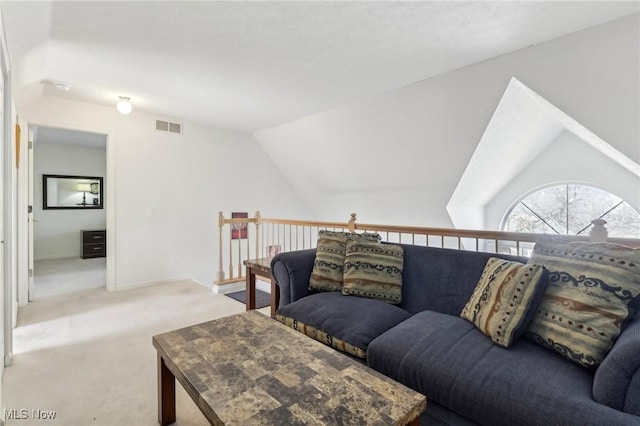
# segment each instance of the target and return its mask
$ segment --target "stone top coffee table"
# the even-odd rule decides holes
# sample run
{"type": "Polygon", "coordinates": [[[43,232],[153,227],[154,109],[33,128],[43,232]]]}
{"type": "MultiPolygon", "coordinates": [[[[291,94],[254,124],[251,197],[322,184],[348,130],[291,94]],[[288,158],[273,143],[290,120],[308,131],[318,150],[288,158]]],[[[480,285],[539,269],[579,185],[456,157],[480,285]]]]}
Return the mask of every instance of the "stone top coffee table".
{"type": "Polygon", "coordinates": [[[175,377],[182,385],[210,422],[216,425],[395,425],[418,424],[419,416],[426,406],[426,397],[340,353],[256,311],[250,311],[154,336],[153,343],[158,353],[159,424],[166,425],[175,421],[175,377]]]}

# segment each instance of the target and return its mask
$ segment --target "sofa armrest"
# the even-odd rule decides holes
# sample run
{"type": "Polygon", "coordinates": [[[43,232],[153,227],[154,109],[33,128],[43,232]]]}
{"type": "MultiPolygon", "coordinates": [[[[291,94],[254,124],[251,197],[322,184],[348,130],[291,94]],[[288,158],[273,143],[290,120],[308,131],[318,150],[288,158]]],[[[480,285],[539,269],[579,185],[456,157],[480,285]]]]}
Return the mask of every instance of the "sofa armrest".
{"type": "Polygon", "coordinates": [[[310,278],[314,263],[316,250],[314,249],[303,250],[281,253],[274,257],[271,263],[271,267],[272,275],[280,289],[280,298],[279,307],[286,305],[310,294],[308,287],[310,278]]]}
{"type": "Polygon", "coordinates": [[[621,411],[640,416],[640,318],[636,318],[620,335],[612,348],[596,371],[593,383],[593,397],[596,401],[621,411]]]}

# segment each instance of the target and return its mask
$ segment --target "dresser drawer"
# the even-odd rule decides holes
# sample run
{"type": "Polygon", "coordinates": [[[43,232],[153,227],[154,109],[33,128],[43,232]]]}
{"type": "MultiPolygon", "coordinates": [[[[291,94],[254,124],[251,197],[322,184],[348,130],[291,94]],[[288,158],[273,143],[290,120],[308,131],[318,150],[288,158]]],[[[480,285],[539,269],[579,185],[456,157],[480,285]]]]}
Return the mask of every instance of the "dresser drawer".
{"type": "Polygon", "coordinates": [[[85,231],[81,231],[82,239],[82,259],[101,257],[106,257],[106,230],[87,230],[85,231]]]}
{"type": "Polygon", "coordinates": [[[106,257],[106,248],[105,244],[93,244],[89,245],[83,247],[83,258],[100,257],[106,257]]]}
{"type": "Polygon", "coordinates": [[[106,239],[106,231],[83,231],[82,236],[83,240],[83,244],[105,243],[106,239]]]}

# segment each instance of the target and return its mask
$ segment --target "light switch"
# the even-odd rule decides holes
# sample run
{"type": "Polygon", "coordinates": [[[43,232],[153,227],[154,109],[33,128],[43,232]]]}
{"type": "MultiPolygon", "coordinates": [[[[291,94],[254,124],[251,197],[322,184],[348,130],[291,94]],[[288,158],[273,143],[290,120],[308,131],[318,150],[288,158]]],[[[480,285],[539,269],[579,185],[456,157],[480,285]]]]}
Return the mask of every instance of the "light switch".
{"type": "Polygon", "coordinates": [[[149,207],[147,210],[147,215],[148,217],[152,217],[153,215],[153,208],[149,207]]]}

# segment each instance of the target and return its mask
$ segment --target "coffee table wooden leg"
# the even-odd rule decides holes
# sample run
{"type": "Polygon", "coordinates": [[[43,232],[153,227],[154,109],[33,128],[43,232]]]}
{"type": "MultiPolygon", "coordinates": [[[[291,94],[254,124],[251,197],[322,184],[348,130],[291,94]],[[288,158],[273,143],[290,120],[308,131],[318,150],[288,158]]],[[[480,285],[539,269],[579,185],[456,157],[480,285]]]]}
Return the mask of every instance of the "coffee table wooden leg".
{"type": "Polygon", "coordinates": [[[248,311],[256,309],[256,276],[251,269],[252,268],[247,267],[246,272],[246,311],[248,311]]]}
{"type": "Polygon", "coordinates": [[[420,416],[418,416],[407,425],[410,426],[419,426],[420,424],[420,416]]]}
{"type": "Polygon", "coordinates": [[[160,354],[158,354],[158,423],[163,426],[176,422],[175,389],[175,378],[172,372],[167,367],[160,354]]]}

